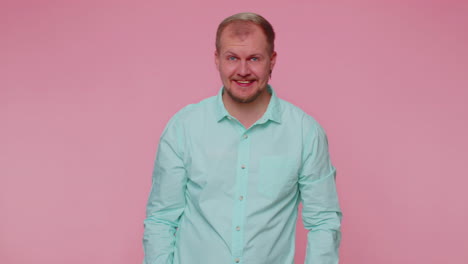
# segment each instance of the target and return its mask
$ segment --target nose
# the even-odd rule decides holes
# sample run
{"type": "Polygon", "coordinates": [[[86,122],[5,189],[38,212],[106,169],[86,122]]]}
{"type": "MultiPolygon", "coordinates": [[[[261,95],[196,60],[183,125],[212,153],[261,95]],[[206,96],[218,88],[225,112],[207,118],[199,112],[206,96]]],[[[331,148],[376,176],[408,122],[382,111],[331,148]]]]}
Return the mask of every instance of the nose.
{"type": "Polygon", "coordinates": [[[242,77],[246,77],[250,75],[250,71],[249,66],[247,62],[248,61],[241,61],[239,66],[237,74],[242,77]]]}

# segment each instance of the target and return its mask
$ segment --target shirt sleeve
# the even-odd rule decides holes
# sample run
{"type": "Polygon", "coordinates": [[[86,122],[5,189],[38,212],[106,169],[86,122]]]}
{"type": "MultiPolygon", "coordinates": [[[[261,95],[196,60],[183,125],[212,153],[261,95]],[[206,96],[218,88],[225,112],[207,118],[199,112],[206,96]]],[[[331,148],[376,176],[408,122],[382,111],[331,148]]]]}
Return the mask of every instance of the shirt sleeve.
{"type": "Polygon", "coordinates": [[[301,201],[303,206],[302,211],[302,216],[304,227],[308,230],[306,255],[305,264],[337,264],[339,261],[338,251],[341,239],[341,221],[342,215],[339,204],[335,182],[336,171],[331,163],[329,155],[327,138],[323,130],[318,123],[309,116],[305,116],[303,122],[303,163],[299,178],[299,186],[301,201]]]}
{"type": "Polygon", "coordinates": [[[177,127],[173,117],[166,127],[160,139],[152,176],[152,186],[147,205],[143,239],[144,255],[144,264],[173,264],[175,241],[175,234],[179,224],[179,220],[184,211],[185,205],[186,172],[183,160],[183,152],[181,151],[182,139],[182,133],[181,129],[177,127]]]}

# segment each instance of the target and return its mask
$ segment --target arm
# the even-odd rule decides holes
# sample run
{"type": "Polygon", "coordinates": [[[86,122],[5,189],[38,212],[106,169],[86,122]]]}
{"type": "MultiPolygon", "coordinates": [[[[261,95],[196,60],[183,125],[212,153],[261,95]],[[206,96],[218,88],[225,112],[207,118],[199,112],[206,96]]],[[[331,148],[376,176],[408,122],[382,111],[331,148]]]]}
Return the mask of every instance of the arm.
{"type": "Polygon", "coordinates": [[[173,122],[169,122],[161,137],[155,162],[152,178],[152,186],[147,205],[146,216],[144,223],[144,230],[143,243],[145,256],[144,259],[144,264],[172,264],[174,256],[175,234],[177,228],[185,207],[185,201],[186,173],[182,158],[180,129],[175,129],[173,122]]]}
{"type": "Polygon", "coordinates": [[[341,238],[341,234],[340,230],[342,213],[340,209],[336,190],[335,181],[336,170],[332,165],[329,156],[327,139],[323,130],[317,122],[310,117],[306,116],[303,123],[303,164],[300,175],[299,182],[299,186],[302,204],[303,204],[302,215],[304,226],[308,231],[307,240],[308,238],[305,264],[337,264],[339,260],[338,251],[341,238]]]}

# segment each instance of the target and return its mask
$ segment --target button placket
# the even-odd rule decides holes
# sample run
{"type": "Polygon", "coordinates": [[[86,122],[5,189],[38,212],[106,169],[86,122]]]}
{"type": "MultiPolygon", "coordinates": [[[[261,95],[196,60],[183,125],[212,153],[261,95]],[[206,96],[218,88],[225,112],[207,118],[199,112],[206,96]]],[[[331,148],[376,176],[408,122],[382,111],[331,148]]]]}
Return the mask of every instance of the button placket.
{"type": "Polygon", "coordinates": [[[239,263],[243,253],[244,243],[245,204],[245,195],[247,194],[249,170],[250,152],[250,138],[245,129],[242,127],[238,140],[237,169],[235,193],[234,215],[232,223],[232,255],[235,259],[235,263],[239,263]]]}

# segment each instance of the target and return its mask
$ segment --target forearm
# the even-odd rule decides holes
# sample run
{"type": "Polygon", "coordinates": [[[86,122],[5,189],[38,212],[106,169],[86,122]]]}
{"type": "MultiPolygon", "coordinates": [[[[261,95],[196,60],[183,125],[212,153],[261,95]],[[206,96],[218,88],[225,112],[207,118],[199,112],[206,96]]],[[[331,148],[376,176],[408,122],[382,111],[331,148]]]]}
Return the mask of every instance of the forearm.
{"type": "Polygon", "coordinates": [[[305,184],[309,192],[302,192],[303,204],[303,218],[304,226],[308,231],[308,237],[306,259],[305,264],[337,264],[339,259],[338,252],[341,239],[341,225],[342,213],[340,209],[336,192],[334,177],[334,171],[331,174],[319,180],[305,184]]]}
{"type": "Polygon", "coordinates": [[[144,222],[144,228],[143,243],[145,256],[145,260],[144,264],[173,264],[175,241],[175,236],[176,230],[179,225],[179,221],[183,214],[185,206],[183,190],[183,183],[179,183],[171,181],[171,188],[164,184],[156,184],[160,181],[156,181],[151,192],[147,207],[147,217],[144,222]],[[172,194],[161,195],[164,190],[168,190],[172,194]],[[175,189],[180,189],[182,191],[174,192],[175,189]]]}
{"type": "Polygon", "coordinates": [[[145,256],[144,260],[144,264],[172,264],[174,251],[175,237],[176,228],[173,223],[169,223],[161,219],[154,217],[148,217],[144,222],[144,229],[143,244],[145,256]]]}
{"type": "Polygon", "coordinates": [[[307,247],[305,264],[335,264],[339,263],[339,256],[338,252],[341,239],[340,223],[341,219],[341,213],[337,212],[323,212],[317,214],[315,223],[313,227],[308,227],[309,231],[307,237],[307,247]]]}

